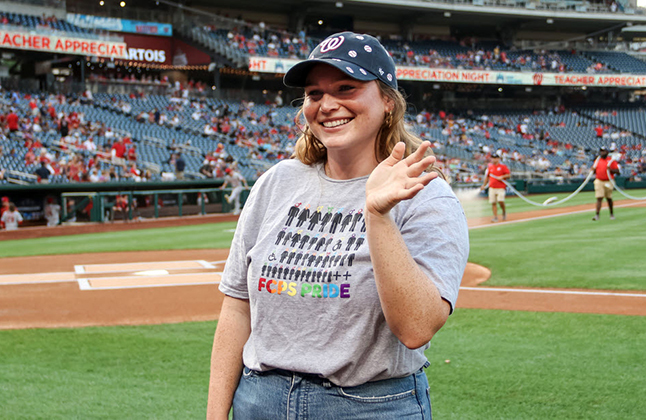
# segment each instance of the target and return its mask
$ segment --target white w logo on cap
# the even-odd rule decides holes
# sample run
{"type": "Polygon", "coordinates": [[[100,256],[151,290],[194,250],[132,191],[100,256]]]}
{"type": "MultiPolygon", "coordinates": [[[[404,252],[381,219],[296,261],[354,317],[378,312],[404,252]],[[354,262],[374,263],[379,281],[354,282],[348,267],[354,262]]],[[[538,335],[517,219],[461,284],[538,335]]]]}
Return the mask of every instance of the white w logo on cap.
{"type": "Polygon", "coordinates": [[[340,47],[343,43],[345,39],[344,36],[337,36],[339,37],[335,37],[329,38],[323,41],[320,45],[320,52],[323,53],[334,50],[340,47]]]}

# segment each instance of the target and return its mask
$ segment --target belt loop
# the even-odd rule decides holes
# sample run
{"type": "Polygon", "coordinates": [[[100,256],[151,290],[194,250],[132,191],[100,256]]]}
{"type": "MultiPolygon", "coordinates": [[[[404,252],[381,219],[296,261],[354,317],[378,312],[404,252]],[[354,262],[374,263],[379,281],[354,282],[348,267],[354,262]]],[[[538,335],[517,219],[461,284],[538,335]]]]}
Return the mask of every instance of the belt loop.
{"type": "Polygon", "coordinates": [[[427,369],[430,365],[430,362],[427,360],[423,366],[422,370],[423,369],[427,369]]]}

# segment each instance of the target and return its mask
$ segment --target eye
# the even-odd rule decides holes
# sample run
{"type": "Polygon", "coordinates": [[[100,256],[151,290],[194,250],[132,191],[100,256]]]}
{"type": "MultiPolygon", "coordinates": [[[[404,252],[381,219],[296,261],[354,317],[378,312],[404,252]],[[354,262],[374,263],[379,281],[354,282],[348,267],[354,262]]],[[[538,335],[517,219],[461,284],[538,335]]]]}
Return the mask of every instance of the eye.
{"type": "Polygon", "coordinates": [[[347,92],[351,91],[355,89],[355,86],[351,85],[342,85],[339,87],[339,91],[343,92],[347,92]]]}
{"type": "Polygon", "coordinates": [[[312,89],[314,90],[306,91],[306,93],[305,93],[308,98],[316,100],[317,99],[322,95],[322,92],[319,90],[312,89]]]}

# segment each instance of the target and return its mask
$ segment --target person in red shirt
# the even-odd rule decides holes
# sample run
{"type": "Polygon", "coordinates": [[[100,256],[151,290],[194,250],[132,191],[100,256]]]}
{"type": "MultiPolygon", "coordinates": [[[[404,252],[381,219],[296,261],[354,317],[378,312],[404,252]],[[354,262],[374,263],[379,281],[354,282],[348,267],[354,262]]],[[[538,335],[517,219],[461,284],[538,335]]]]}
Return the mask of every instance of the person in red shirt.
{"type": "Polygon", "coordinates": [[[510,178],[511,174],[509,168],[505,165],[500,163],[500,156],[496,154],[491,155],[492,161],[485,173],[484,183],[481,187],[481,191],[485,189],[488,182],[489,186],[489,201],[492,206],[493,217],[492,221],[493,223],[498,222],[498,214],[497,205],[500,205],[502,212],[502,221],[506,220],[505,192],[506,186],[503,180],[510,178]]]}
{"type": "Polygon", "coordinates": [[[610,220],[614,220],[613,203],[612,197],[613,185],[612,179],[619,173],[619,168],[618,163],[611,158],[607,148],[601,147],[599,151],[599,155],[596,159],[592,168],[595,172],[596,178],[594,182],[596,205],[596,213],[592,220],[598,222],[603,199],[606,198],[610,214],[610,220]]]}
{"type": "Polygon", "coordinates": [[[7,115],[6,119],[7,125],[10,131],[10,132],[14,132],[18,130],[19,128],[19,116],[15,113],[16,112],[12,109],[10,113],[7,115]]]}

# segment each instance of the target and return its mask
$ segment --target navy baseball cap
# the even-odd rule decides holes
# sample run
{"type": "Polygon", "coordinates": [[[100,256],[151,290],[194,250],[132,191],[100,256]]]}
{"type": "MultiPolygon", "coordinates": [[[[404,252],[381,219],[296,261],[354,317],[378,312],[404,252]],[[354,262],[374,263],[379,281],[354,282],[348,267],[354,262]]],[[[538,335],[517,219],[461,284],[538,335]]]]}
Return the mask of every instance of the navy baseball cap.
{"type": "Polygon", "coordinates": [[[320,43],[311,53],[308,59],[293,66],[284,76],[284,85],[291,87],[305,87],[307,75],[316,64],[324,63],[335,67],[354,79],[364,81],[379,80],[397,90],[396,69],[395,64],[391,56],[375,37],[365,34],[358,34],[351,32],[342,32],[330,36],[320,43]]]}

